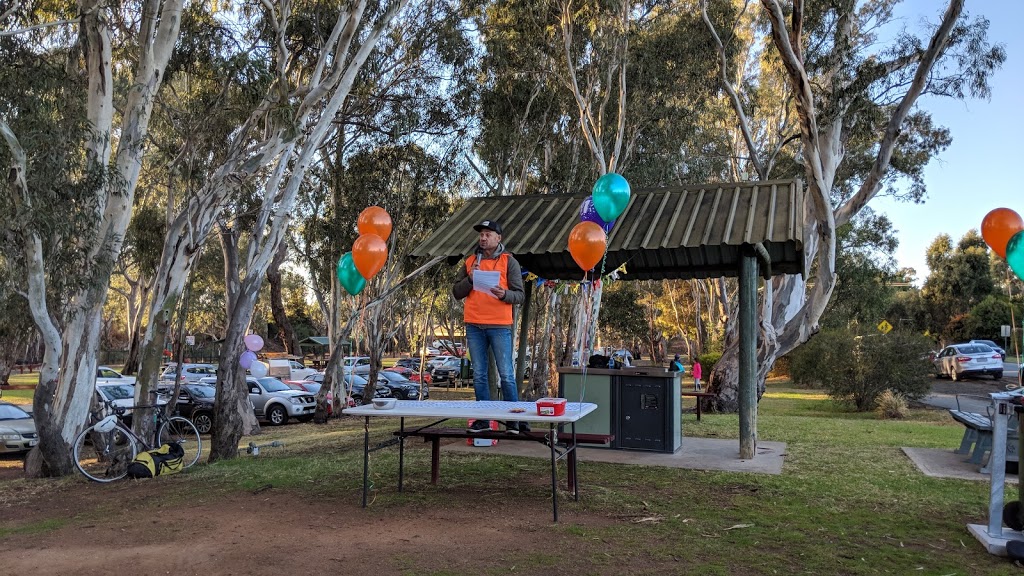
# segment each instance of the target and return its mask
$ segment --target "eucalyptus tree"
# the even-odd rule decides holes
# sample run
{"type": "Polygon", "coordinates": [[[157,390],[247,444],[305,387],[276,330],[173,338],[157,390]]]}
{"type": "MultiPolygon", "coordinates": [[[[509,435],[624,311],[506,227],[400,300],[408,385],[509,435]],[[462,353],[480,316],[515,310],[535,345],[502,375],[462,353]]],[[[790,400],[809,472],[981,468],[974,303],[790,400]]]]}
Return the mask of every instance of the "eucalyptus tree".
{"type": "Polygon", "coordinates": [[[14,217],[9,221],[13,247],[24,263],[25,292],[33,320],[42,336],[45,351],[34,399],[34,414],[40,438],[37,456],[30,459],[29,474],[64,475],[73,470],[68,446],[84,425],[93,394],[101,313],[108,292],[108,280],[125,236],[142,161],[154,98],[177,37],[183,0],[147,0],[123,3],[80,0],[72,5],[16,4],[3,11],[2,36],[13,37],[24,58],[64,56],[66,84],[36,92],[58,117],[80,113],[72,122],[87,124],[88,136],[75,140],[76,130],[53,143],[66,145],[59,149],[34,149],[34,127],[19,124],[26,116],[9,101],[0,120],[0,129],[10,166],[8,196],[14,217]],[[67,180],[75,185],[78,204],[58,203],[36,172],[39,155],[68,155],[80,172],[67,174],[67,180]],[[60,281],[48,266],[56,252],[47,248],[55,243],[76,252],[78,266],[60,281]],[[66,236],[54,234],[53,218],[40,213],[64,205],[81,228],[66,236]],[[59,298],[64,310],[53,304],[59,298]],[[84,82],[74,81],[80,72],[84,82]]]}
{"type": "MultiPolygon", "coordinates": [[[[621,2],[610,3],[539,0],[505,0],[489,4],[479,17],[485,53],[482,62],[484,85],[481,97],[482,117],[475,150],[482,162],[485,185],[492,194],[589,191],[599,176],[612,170],[623,173],[635,188],[698,181],[728,165],[728,140],[717,126],[722,107],[714,99],[717,64],[706,56],[712,46],[692,1],[657,3],[621,2]]],[[[552,313],[537,322],[554,322],[556,305],[579,305],[551,291],[547,308],[552,313]]],[[[543,364],[535,376],[544,377],[550,366],[543,364]]],[[[571,349],[558,354],[566,361],[571,349]]]]}
{"type": "MultiPolygon", "coordinates": [[[[466,183],[460,158],[465,152],[467,126],[474,113],[474,47],[469,33],[465,28],[466,6],[459,1],[433,0],[414,4],[398,20],[356,78],[356,86],[334,121],[338,128],[325,145],[298,206],[300,222],[294,246],[311,274],[311,288],[327,322],[332,351],[350,335],[346,327],[359,331],[360,326],[346,321],[357,302],[346,297],[335,275],[335,264],[356,238],[355,222],[360,211],[377,203],[391,213],[394,225],[391,259],[402,258],[430,230],[452,211],[454,199],[466,183]]],[[[422,311],[410,301],[387,304],[402,318],[422,316],[422,311]]],[[[414,292],[422,291],[429,278],[422,278],[410,284],[414,292]]]]}
{"type": "MultiPolygon", "coordinates": [[[[837,228],[851,221],[879,193],[896,193],[917,201],[924,195],[923,166],[949,144],[949,132],[934,123],[930,114],[916,105],[923,94],[955,98],[986,97],[990,93],[989,77],[1006,59],[1002,47],[989,45],[984,17],[972,19],[963,12],[963,0],[950,0],[936,23],[919,36],[904,29],[892,41],[878,37],[883,26],[892,22],[894,1],[828,3],[796,1],[784,7],[778,0],[761,0],[762,10],[749,19],[741,16],[748,4],[714,2],[705,22],[711,36],[719,38],[719,55],[752,49],[760,50],[759,64],[739,74],[720,58],[722,84],[740,96],[730,98],[746,152],[743,174],[762,179],[803,176],[807,186],[803,246],[809,278],[794,275],[777,277],[767,284],[762,296],[758,359],[759,391],[763,392],[764,379],[777,357],[797,347],[815,333],[838,280],[836,266],[837,228]],[[743,96],[773,81],[782,85],[785,96],[775,101],[792,112],[775,115],[791,120],[793,124],[778,125],[774,136],[759,139],[752,120],[757,112],[743,96]],[[767,31],[765,46],[759,45],[758,26],[767,31]],[[739,76],[743,82],[729,82],[739,76]]],[[[710,380],[720,408],[733,411],[737,405],[737,339],[727,336],[728,345],[710,380]]]]}

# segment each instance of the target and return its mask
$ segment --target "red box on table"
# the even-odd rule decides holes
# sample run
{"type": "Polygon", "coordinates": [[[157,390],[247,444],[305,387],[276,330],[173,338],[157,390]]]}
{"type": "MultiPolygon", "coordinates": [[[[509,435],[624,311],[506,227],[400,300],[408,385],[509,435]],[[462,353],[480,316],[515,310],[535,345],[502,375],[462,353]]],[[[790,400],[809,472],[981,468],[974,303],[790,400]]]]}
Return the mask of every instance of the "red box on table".
{"type": "Polygon", "coordinates": [[[536,401],[537,409],[537,414],[543,416],[560,416],[564,414],[567,401],[565,398],[541,398],[536,401]]]}

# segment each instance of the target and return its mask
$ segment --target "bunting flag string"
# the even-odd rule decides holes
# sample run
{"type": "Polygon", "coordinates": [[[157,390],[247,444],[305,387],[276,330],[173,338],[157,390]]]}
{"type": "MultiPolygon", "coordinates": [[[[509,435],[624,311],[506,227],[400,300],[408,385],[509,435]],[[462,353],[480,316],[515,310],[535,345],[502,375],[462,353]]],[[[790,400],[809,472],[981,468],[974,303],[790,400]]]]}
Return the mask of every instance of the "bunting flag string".
{"type": "Polygon", "coordinates": [[[530,271],[523,269],[522,273],[525,282],[534,282],[536,288],[548,288],[556,290],[560,294],[572,293],[577,294],[581,287],[600,287],[603,283],[607,283],[619,280],[628,273],[625,262],[614,270],[595,280],[567,280],[545,279],[530,271]]]}

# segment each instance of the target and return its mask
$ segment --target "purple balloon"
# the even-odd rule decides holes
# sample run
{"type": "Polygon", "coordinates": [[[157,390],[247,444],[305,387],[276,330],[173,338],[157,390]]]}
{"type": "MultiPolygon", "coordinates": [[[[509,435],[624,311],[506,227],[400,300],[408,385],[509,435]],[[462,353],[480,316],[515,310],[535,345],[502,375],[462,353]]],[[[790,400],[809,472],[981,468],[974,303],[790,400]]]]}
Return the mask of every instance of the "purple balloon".
{"type": "Polygon", "coordinates": [[[603,220],[597,211],[594,205],[592,196],[588,196],[584,201],[580,208],[580,221],[583,222],[588,221],[593,222],[602,227],[606,234],[609,234],[614,225],[614,220],[611,222],[607,222],[603,220]]]}
{"type": "Polygon", "coordinates": [[[247,350],[241,354],[239,360],[239,366],[244,369],[248,369],[257,358],[257,355],[252,350],[247,350]]]}
{"type": "Polygon", "coordinates": [[[260,335],[256,334],[249,334],[244,337],[244,342],[247,349],[254,352],[258,351],[262,349],[264,345],[264,341],[260,335]]]}

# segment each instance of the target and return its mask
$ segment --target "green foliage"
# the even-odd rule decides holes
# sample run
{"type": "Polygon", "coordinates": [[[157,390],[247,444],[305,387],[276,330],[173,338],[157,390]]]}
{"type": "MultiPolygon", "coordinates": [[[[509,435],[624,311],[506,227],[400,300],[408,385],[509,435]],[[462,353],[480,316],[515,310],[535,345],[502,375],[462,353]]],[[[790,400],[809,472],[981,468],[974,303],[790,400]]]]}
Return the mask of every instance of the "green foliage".
{"type": "Polygon", "coordinates": [[[848,330],[822,331],[791,354],[791,372],[794,383],[806,386],[819,384],[835,399],[852,403],[858,411],[868,411],[875,407],[879,395],[888,389],[916,400],[928,392],[930,381],[930,365],[926,359],[932,343],[925,337],[908,331],[896,331],[883,335],[876,332],[862,336],[848,330]]]}
{"type": "Polygon", "coordinates": [[[885,315],[894,293],[888,283],[893,280],[895,272],[895,261],[893,255],[898,243],[895,233],[888,218],[865,208],[858,217],[837,230],[838,242],[836,261],[836,272],[839,278],[828,307],[822,318],[822,325],[828,328],[843,328],[853,322],[869,325],[877,324],[885,315]]]}
{"type": "MultiPolygon", "coordinates": [[[[703,374],[709,375],[722,356],[722,352],[717,351],[700,354],[697,357],[702,367],[703,374]]],[[[707,376],[704,377],[706,380],[707,376]]]]}
{"type": "Polygon", "coordinates": [[[643,308],[638,304],[642,294],[634,282],[613,282],[605,285],[602,295],[602,304],[600,316],[600,325],[602,329],[612,341],[630,342],[638,340],[642,341],[646,339],[648,327],[643,308]]]}

